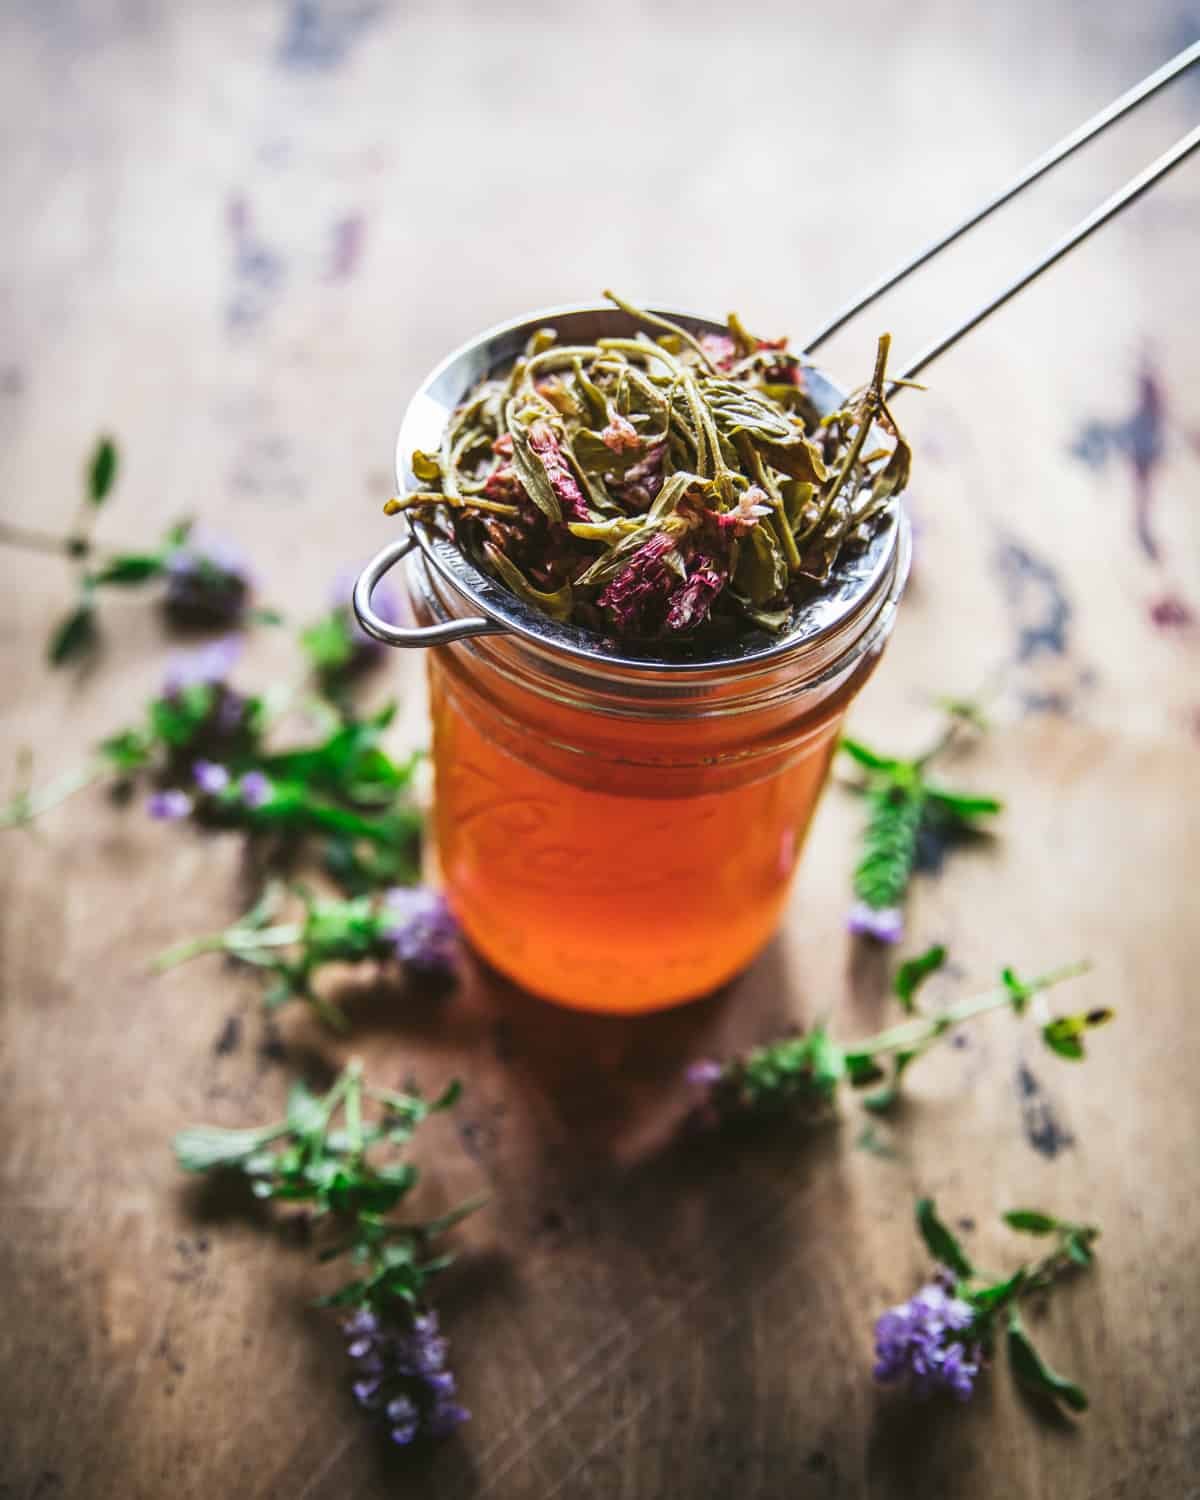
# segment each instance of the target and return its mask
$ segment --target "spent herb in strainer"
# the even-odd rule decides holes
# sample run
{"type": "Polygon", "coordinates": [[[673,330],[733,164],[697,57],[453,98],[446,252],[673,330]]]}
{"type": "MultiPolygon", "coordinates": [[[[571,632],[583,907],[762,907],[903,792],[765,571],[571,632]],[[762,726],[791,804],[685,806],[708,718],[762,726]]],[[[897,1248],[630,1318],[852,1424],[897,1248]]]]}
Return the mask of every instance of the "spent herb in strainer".
{"type": "Polygon", "coordinates": [[[890,336],[881,337],[871,382],[837,410],[821,418],[807,395],[804,361],[780,340],[757,339],[731,314],[725,333],[697,336],[666,319],[634,308],[609,293],[614,304],[646,326],[636,337],[607,337],[585,345],[561,345],[552,329],[539,331],[509,371],[482,381],[453,413],[437,453],[414,452],[410,464],[421,488],[389,502],[387,512],[409,511],[445,526],[469,558],[528,604],[551,616],[623,641],[663,642],[736,637],[752,630],[786,632],[799,602],[826,583],[843,552],[865,548],[909,477],[912,452],[894,420],[884,391],[890,336]]]}

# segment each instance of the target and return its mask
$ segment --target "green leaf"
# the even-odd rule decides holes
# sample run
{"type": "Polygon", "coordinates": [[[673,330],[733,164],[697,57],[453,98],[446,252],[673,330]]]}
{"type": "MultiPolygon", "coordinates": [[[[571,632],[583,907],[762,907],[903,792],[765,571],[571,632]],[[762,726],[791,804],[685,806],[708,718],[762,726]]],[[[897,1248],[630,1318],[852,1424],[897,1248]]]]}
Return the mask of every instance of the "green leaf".
{"type": "Polygon", "coordinates": [[[287,1103],[287,1122],[289,1130],[294,1134],[307,1139],[322,1135],[327,1122],[327,1114],[323,1100],[313,1094],[302,1081],[296,1080],[290,1088],[287,1103]]]}
{"type": "Polygon", "coordinates": [[[1041,1236],[1052,1234],[1059,1228],[1059,1221],[1051,1216],[1032,1210],[1011,1210],[1002,1215],[1003,1222],[1016,1231],[1041,1236]]]}
{"type": "Polygon", "coordinates": [[[882,756],[861,742],[848,737],[843,737],[840,743],[840,749],[865,768],[871,770],[889,772],[895,770],[900,763],[894,759],[882,756]]]}
{"type": "Polygon", "coordinates": [[[1054,1019],[1042,1027],[1042,1036],[1046,1045],[1058,1055],[1070,1060],[1081,1060],[1085,1057],[1084,1036],[1086,1032],[1111,1021],[1114,1014],[1112,1010],[1105,1008],[1054,1019]]]}
{"type": "Polygon", "coordinates": [[[92,505],[100,507],[113,487],[118,471],[118,451],[112,439],[104,435],[98,441],[88,465],[87,476],[88,497],[92,505]]]}
{"type": "Polygon", "coordinates": [[[945,1225],[937,1215],[934,1200],[922,1197],[916,1204],[916,1219],[917,1227],[935,1261],[944,1266],[962,1280],[974,1274],[972,1265],[956,1236],[945,1225]]]}
{"type": "Polygon", "coordinates": [[[1076,1264],[1082,1267],[1087,1267],[1093,1264],[1095,1257],[1091,1244],[1099,1236],[1100,1231],[1097,1227],[1088,1225],[1074,1225],[1066,1230],[1063,1244],[1068,1257],[1076,1264]]]}
{"type": "Polygon", "coordinates": [[[832,1097],[839,1083],[846,1074],[846,1059],[844,1050],[833,1040],[821,1026],[817,1026],[809,1034],[809,1058],[812,1084],[825,1096],[832,1097]]]}
{"type": "Polygon", "coordinates": [[[95,612],[90,600],[85,599],[57,625],[51,637],[48,649],[49,659],[52,665],[59,666],[74,658],[81,656],[93,649],[98,639],[95,612]]]}
{"type": "Polygon", "coordinates": [[[893,1108],[900,1096],[900,1084],[902,1075],[908,1066],[920,1053],[916,1050],[906,1050],[894,1053],[892,1077],[885,1087],[865,1097],[862,1102],[864,1107],[876,1114],[886,1114],[893,1108]]]}
{"type": "Polygon", "coordinates": [[[1044,1362],[1029,1337],[1015,1309],[1010,1315],[1007,1338],[1010,1362],[1014,1376],[1024,1388],[1057,1404],[1064,1405],[1078,1413],[1088,1409],[1087,1395],[1079,1385],[1056,1372],[1044,1362]]]}
{"type": "Polygon", "coordinates": [[[164,544],[167,549],[174,550],[180,547],[189,539],[194,523],[190,518],[185,518],[172,524],[164,535],[164,544]]]}
{"type": "Polygon", "coordinates": [[[893,990],[905,1011],[911,1013],[915,1007],[914,1002],[917,991],[928,977],[943,967],[947,956],[947,949],[942,945],[932,945],[921,955],[901,962],[893,983],[893,990]]]}
{"type": "Polygon", "coordinates": [[[966,1299],[981,1318],[985,1318],[1017,1296],[1024,1285],[1027,1274],[1026,1268],[1021,1267],[1009,1277],[982,1288],[967,1292],[966,1299]]]}
{"type": "Polygon", "coordinates": [[[336,608],[322,619],[303,630],[300,636],[300,643],[314,669],[321,674],[335,673],[345,668],[352,657],[355,643],[344,608],[336,608]]]}
{"type": "Polygon", "coordinates": [[[885,1076],[884,1070],[870,1053],[849,1051],[843,1054],[847,1073],[851,1087],[860,1088],[879,1081],[885,1076]]]}
{"type": "Polygon", "coordinates": [[[91,582],[96,585],[135,586],[158,576],[163,572],[164,562],[161,554],[120,554],[113,557],[97,572],[91,576],[91,582]]]}
{"type": "Polygon", "coordinates": [[[1011,1006],[1015,1014],[1019,1015],[1023,1014],[1029,1000],[1035,992],[1030,986],[1020,980],[1013,969],[1007,967],[1002,970],[1001,977],[1002,983],[1009,993],[1011,1006]]]}
{"type": "Polygon", "coordinates": [[[247,623],[255,624],[270,627],[277,627],[286,624],[286,618],[280,611],[266,607],[257,607],[247,611],[244,616],[247,623]]]}
{"type": "Polygon", "coordinates": [[[151,748],[144,733],[136,730],[126,730],[100,743],[99,751],[120,773],[131,773],[144,767],[150,760],[151,748]]]}
{"type": "Polygon", "coordinates": [[[429,1112],[445,1111],[454,1107],[462,1096],[463,1086],[460,1080],[454,1078],[441,1093],[429,1106],[429,1112]]]}
{"type": "Polygon", "coordinates": [[[1001,800],[988,796],[954,792],[940,787],[928,786],[927,791],[928,800],[941,812],[963,822],[969,822],[977,817],[994,815],[1003,811],[1004,805],[1001,800]]]}
{"type": "Polygon", "coordinates": [[[174,1148],[178,1163],[185,1171],[197,1172],[243,1165],[264,1147],[285,1133],[285,1128],[277,1124],[260,1129],[228,1129],[212,1126],[196,1126],[178,1132],[174,1140],[174,1148]]]}

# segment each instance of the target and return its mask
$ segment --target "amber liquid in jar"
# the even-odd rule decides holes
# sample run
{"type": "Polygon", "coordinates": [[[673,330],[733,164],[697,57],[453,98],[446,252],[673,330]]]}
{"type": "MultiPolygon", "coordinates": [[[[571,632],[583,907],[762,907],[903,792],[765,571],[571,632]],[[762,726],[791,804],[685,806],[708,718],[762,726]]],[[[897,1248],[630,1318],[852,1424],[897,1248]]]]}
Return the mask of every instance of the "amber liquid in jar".
{"type": "Polygon", "coordinates": [[[537,995],[586,1010],[628,1013],[657,1009],[705,995],[743,969],[774,933],[827,772],[847,704],[879,657],[871,651],[811,708],[776,690],[762,704],[720,705],[681,718],[642,720],[635,713],[591,712],[587,703],[559,701],[473,662],[471,648],[456,645],[431,654],[430,672],[437,845],[447,898],[472,944],[489,962],[537,995]]]}

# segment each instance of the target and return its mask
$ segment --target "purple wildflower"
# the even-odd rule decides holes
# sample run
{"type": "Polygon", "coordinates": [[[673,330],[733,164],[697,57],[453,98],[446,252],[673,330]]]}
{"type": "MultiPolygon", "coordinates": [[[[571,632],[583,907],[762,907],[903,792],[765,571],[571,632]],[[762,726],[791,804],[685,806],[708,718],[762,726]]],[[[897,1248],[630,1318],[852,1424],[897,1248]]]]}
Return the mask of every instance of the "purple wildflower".
{"type": "Polygon", "coordinates": [[[922,1287],[911,1299],[884,1312],[877,1321],[875,1331],[876,1353],[875,1378],[883,1384],[907,1378],[916,1394],[923,1396],[945,1389],[961,1400],[969,1399],[981,1367],[981,1351],[978,1345],[968,1345],[956,1337],[971,1325],[974,1315],[970,1305],[936,1282],[922,1287]]]}
{"type": "Polygon", "coordinates": [[[875,909],[860,900],[854,904],[848,913],[846,925],[850,934],[866,936],[884,943],[894,943],[902,939],[904,934],[904,921],[902,912],[898,907],[875,909]]]}
{"type": "Polygon", "coordinates": [[[198,685],[223,685],[230,674],[241,651],[241,642],[235,637],[229,636],[192,651],[175,655],[171,658],[163,685],[164,696],[173,697],[188,687],[198,685]]]}
{"type": "Polygon", "coordinates": [[[271,798],[272,786],[268,777],[262,771],[252,770],[243,775],[239,784],[241,799],[246,806],[253,809],[261,806],[271,798]]]}
{"type": "Polygon", "coordinates": [[[692,1063],[687,1067],[685,1076],[689,1083],[699,1086],[708,1087],[718,1082],[724,1073],[724,1069],[722,1064],[712,1059],[702,1059],[692,1063]]]}
{"type": "Polygon", "coordinates": [[[147,799],[146,810],[152,818],[165,821],[179,820],[190,815],[193,809],[192,799],[184,791],[174,788],[169,788],[154,793],[147,799]]]}
{"type": "Polygon", "coordinates": [[[203,792],[210,795],[217,795],[228,787],[231,778],[226,767],[213,761],[201,759],[194,763],[192,769],[193,778],[198,788],[203,792]]]}
{"type": "Polygon", "coordinates": [[[387,1321],[368,1308],[360,1308],[342,1327],[348,1341],[347,1352],[356,1365],[357,1378],[351,1383],[356,1402],[386,1427],[393,1442],[405,1446],[421,1435],[443,1437],[470,1416],[458,1402],[455,1377],[446,1367],[447,1340],[441,1337],[435,1312],[414,1315],[407,1326],[387,1321]]]}
{"type": "Polygon", "coordinates": [[[384,932],[394,944],[395,955],[399,961],[422,972],[447,975],[454,971],[459,927],[442,894],[427,887],[396,887],[389,892],[386,901],[386,914],[389,920],[384,932]]]}
{"type": "Polygon", "coordinates": [[[173,551],[167,562],[167,587],[165,606],[169,618],[182,625],[231,626],[239,624],[254,585],[244,556],[238,547],[222,539],[194,534],[173,551]]]}

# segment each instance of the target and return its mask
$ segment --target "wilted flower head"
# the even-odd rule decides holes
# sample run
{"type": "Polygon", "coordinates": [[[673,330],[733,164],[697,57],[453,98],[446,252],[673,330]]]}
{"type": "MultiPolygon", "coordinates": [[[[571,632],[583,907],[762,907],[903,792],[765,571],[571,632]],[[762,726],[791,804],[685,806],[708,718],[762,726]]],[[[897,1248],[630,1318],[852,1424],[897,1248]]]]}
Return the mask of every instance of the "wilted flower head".
{"type": "MultiPolygon", "coordinates": [[[[347,1350],[357,1369],[352,1388],[357,1403],[385,1426],[393,1442],[406,1446],[420,1435],[442,1438],[470,1416],[458,1402],[455,1378],[446,1367],[447,1342],[440,1334],[436,1312],[412,1314],[409,1322],[387,1320],[367,1308],[360,1308],[343,1326],[348,1343],[347,1350]]],[[[401,1311],[398,1318],[407,1319],[410,1314],[401,1311]]]]}
{"type": "Polygon", "coordinates": [[[927,1395],[938,1390],[947,1390],[961,1400],[969,1399],[982,1364],[979,1345],[967,1345],[957,1336],[970,1327],[975,1314],[969,1304],[935,1281],[921,1288],[911,1299],[882,1313],[875,1326],[876,1355],[875,1378],[883,1384],[907,1378],[916,1394],[927,1395]]]}
{"type": "Polygon", "coordinates": [[[904,924],[903,911],[894,907],[879,909],[873,908],[859,900],[851,908],[847,917],[847,930],[854,935],[867,936],[884,943],[894,943],[901,940],[904,934],[904,924]]]}
{"type": "Polygon", "coordinates": [[[170,618],[183,625],[227,626],[239,623],[252,590],[252,579],[244,555],[236,545],[221,538],[209,537],[194,532],[168,557],[165,608],[170,618]]]}
{"type": "Polygon", "coordinates": [[[454,971],[457,949],[458,925],[442,895],[427,886],[396,887],[387,894],[385,912],[386,932],[393,944],[397,959],[408,966],[428,973],[449,974],[454,971]]]}

